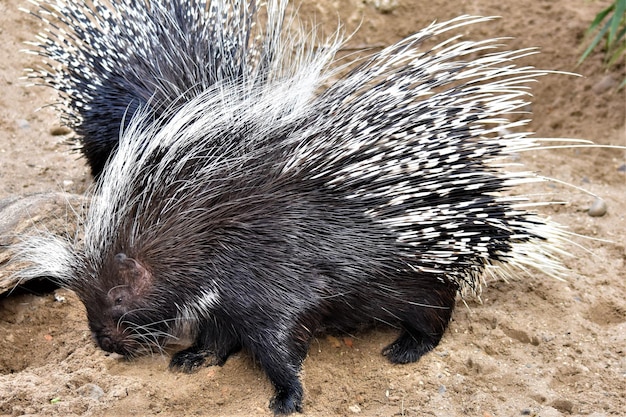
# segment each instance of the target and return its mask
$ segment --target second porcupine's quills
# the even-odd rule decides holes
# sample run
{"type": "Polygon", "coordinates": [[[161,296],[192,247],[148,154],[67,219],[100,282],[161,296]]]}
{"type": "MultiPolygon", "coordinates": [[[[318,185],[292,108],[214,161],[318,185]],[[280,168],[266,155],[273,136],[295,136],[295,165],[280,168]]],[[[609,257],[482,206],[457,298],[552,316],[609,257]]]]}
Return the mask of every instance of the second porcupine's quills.
{"type": "Polygon", "coordinates": [[[32,52],[46,58],[40,67],[28,70],[28,76],[34,83],[48,85],[58,90],[62,101],[59,105],[64,123],[75,130],[78,136],[77,147],[84,154],[94,176],[98,177],[110,155],[117,147],[120,134],[140,108],[151,121],[162,123],[180,106],[218,83],[263,83],[281,68],[275,61],[290,61],[282,55],[280,34],[286,2],[273,2],[267,9],[267,21],[265,29],[256,20],[257,10],[265,4],[254,0],[160,0],[138,4],[135,0],[88,1],[60,0],[31,0],[36,8],[28,12],[44,20],[44,28],[37,41],[30,43],[32,52]]]}

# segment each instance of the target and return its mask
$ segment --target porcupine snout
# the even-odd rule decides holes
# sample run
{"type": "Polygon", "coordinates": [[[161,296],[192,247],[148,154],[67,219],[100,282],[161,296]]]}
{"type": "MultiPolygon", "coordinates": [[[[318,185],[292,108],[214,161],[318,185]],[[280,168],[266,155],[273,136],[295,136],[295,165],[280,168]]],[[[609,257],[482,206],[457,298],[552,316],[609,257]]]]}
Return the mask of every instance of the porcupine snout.
{"type": "Polygon", "coordinates": [[[96,332],[92,332],[92,337],[96,342],[99,347],[103,350],[107,352],[116,353],[126,355],[129,353],[125,347],[123,340],[112,336],[100,334],[96,332]]]}
{"type": "Polygon", "coordinates": [[[88,286],[77,288],[77,292],[86,307],[89,325],[93,340],[105,351],[130,356],[151,345],[159,345],[161,341],[159,336],[167,331],[159,319],[154,317],[154,312],[146,306],[147,295],[152,291],[152,274],[144,267],[142,262],[124,253],[118,253],[109,257],[102,267],[96,287],[88,286]]]}
{"type": "Polygon", "coordinates": [[[100,313],[89,311],[93,309],[88,307],[88,316],[91,333],[92,338],[101,349],[107,352],[116,353],[126,356],[131,355],[137,348],[133,342],[132,332],[122,323],[123,319],[111,315],[110,311],[104,314],[98,315],[100,313]]]}

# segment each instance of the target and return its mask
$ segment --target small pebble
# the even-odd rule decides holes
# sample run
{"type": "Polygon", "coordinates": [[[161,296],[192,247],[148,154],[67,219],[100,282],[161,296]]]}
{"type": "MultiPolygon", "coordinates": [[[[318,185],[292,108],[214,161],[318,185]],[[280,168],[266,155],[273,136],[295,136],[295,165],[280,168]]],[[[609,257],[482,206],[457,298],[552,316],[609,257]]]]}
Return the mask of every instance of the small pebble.
{"type": "Polygon", "coordinates": [[[356,414],[361,412],[361,408],[357,405],[356,404],[354,405],[349,406],[349,411],[356,414]]]}
{"type": "Polygon", "coordinates": [[[53,127],[50,131],[50,134],[54,136],[61,136],[66,135],[72,132],[72,130],[67,127],[63,126],[55,126],[57,127],[53,127]]]}
{"type": "Polygon", "coordinates": [[[437,351],[434,353],[441,357],[446,357],[450,355],[449,351],[445,350],[441,351],[437,351]]]}
{"type": "Polygon", "coordinates": [[[592,91],[596,94],[601,94],[613,88],[617,87],[618,83],[611,75],[606,75],[592,87],[592,91]]]}
{"type": "Polygon", "coordinates": [[[77,393],[82,396],[98,400],[105,394],[102,388],[95,384],[87,383],[77,389],[77,393]]]}
{"type": "Polygon", "coordinates": [[[596,198],[590,207],[588,211],[588,214],[592,217],[600,217],[605,215],[607,211],[607,206],[603,199],[597,198],[596,198]]]}
{"type": "Polygon", "coordinates": [[[30,127],[30,125],[28,121],[24,119],[18,119],[17,118],[16,123],[19,129],[29,129],[30,127]]]}
{"type": "Polygon", "coordinates": [[[374,6],[380,13],[387,14],[392,12],[398,7],[398,3],[397,0],[374,0],[373,2],[374,6]]]}
{"type": "Polygon", "coordinates": [[[574,403],[571,401],[563,399],[558,399],[554,401],[553,401],[551,405],[553,407],[558,410],[562,412],[565,412],[570,414],[573,413],[574,409],[574,403]]]}
{"type": "Polygon", "coordinates": [[[626,172],[626,163],[621,165],[617,168],[617,171],[622,173],[626,172]]]}

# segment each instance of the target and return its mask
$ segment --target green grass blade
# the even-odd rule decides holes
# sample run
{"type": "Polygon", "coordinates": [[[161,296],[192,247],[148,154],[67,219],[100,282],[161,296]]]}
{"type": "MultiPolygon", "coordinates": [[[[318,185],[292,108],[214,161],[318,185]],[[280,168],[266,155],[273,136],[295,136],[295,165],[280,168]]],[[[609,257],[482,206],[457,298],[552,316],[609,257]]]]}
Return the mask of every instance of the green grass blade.
{"type": "Polygon", "coordinates": [[[626,51],[626,43],[619,47],[613,52],[608,61],[607,66],[611,66],[616,63],[619,59],[626,51]]]}
{"type": "Polygon", "coordinates": [[[610,28],[611,20],[608,20],[605,24],[600,32],[595,36],[593,40],[584,52],[580,59],[578,60],[577,65],[580,65],[587,57],[591,52],[598,44],[602,38],[610,28]]]}
{"type": "Polygon", "coordinates": [[[595,31],[595,30],[609,13],[615,8],[615,4],[612,4],[612,5],[603,10],[597,14],[595,18],[589,27],[586,32],[586,37],[590,34],[595,31]]]}
{"type": "Polygon", "coordinates": [[[608,44],[609,48],[613,44],[615,40],[615,36],[619,28],[621,22],[623,18],[624,13],[626,10],[626,0],[617,0],[614,4],[615,8],[615,13],[612,15],[610,29],[608,39],[608,44]]]}

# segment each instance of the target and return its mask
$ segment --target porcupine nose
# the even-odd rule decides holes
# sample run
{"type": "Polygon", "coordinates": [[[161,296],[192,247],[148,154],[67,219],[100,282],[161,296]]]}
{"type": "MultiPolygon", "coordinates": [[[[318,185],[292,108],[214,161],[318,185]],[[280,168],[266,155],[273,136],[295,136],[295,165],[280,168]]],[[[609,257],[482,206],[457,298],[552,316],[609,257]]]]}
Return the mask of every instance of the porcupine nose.
{"type": "Polygon", "coordinates": [[[127,354],[122,344],[118,341],[115,341],[112,337],[104,335],[100,335],[95,337],[98,345],[101,349],[107,352],[113,353],[117,353],[123,355],[127,354]]]}
{"type": "Polygon", "coordinates": [[[110,352],[114,352],[115,350],[115,345],[111,338],[106,336],[102,337],[97,338],[98,343],[101,348],[105,351],[110,352]]]}

